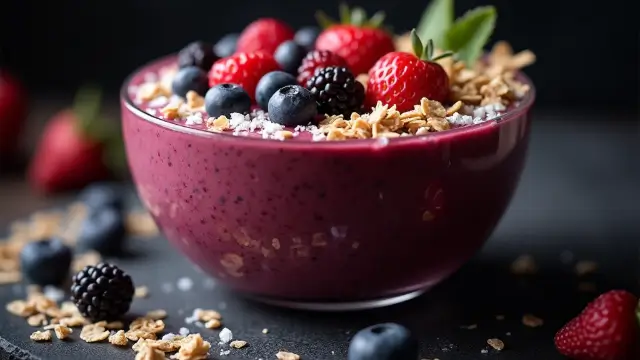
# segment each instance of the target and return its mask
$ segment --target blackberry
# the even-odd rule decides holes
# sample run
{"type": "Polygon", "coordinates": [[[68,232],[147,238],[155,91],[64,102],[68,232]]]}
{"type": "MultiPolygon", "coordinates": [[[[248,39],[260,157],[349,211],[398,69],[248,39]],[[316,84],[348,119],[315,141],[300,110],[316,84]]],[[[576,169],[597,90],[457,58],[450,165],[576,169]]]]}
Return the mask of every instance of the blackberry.
{"type": "Polygon", "coordinates": [[[352,112],[361,110],[365,95],[364,86],[356,80],[352,73],[346,67],[335,67],[334,66],[317,69],[313,76],[307,81],[306,86],[315,97],[318,107],[318,114],[341,115],[349,116],[352,112]]]}
{"type": "Polygon", "coordinates": [[[109,320],[116,319],[128,312],[134,295],[134,286],[131,277],[122,270],[116,266],[108,263],[100,263],[94,266],[87,266],[73,277],[73,283],[71,289],[71,299],[75,304],[82,315],[91,321],[109,320]]]}
{"type": "Polygon", "coordinates": [[[179,68],[194,66],[199,68],[206,72],[208,72],[213,64],[218,58],[214,52],[213,46],[209,43],[201,41],[195,41],[184,47],[178,54],[178,62],[179,68]]]}

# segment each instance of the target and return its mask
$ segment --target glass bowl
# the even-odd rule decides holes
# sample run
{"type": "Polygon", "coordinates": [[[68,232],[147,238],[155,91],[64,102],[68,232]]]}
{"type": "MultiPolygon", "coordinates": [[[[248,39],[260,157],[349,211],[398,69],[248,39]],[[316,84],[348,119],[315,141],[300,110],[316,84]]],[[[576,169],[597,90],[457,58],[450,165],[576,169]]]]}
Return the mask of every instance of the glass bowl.
{"type": "Polygon", "coordinates": [[[520,103],[498,118],[479,124],[426,135],[395,138],[383,142],[376,139],[320,142],[304,141],[282,141],[208,132],[158,118],[137,107],[129,96],[129,87],[143,82],[146,73],[176,62],[171,55],[140,68],[125,81],[121,94],[123,130],[128,161],[139,195],[167,239],[195,265],[230,288],[269,303],[291,307],[322,310],[347,310],[389,305],[415,297],[452,274],[481,248],[499,222],[513,195],[525,164],[535,92],[531,81],[523,75],[518,76],[533,88],[520,103]]]}

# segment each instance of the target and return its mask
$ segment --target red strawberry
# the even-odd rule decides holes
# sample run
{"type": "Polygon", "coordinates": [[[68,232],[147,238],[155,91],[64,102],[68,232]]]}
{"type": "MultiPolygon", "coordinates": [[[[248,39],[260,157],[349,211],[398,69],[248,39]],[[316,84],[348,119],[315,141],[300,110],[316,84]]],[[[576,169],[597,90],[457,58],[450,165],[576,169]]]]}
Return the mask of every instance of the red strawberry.
{"type": "Polygon", "coordinates": [[[255,104],[255,91],[258,83],[262,76],[272,71],[279,70],[279,66],[271,54],[261,51],[249,53],[241,52],[219,60],[214,63],[208,75],[209,79],[209,85],[212,87],[216,85],[227,83],[232,83],[241,86],[249,95],[255,104]]]}
{"type": "Polygon", "coordinates": [[[638,305],[638,298],[628,292],[621,290],[614,290],[601,295],[588,305],[579,315],[564,326],[555,336],[555,345],[560,353],[572,359],[581,360],[627,360],[638,359],[638,340],[640,333],[636,315],[638,305]]]}
{"type": "Polygon", "coordinates": [[[322,13],[318,13],[318,18],[325,29],[318,37],[316,41],[316,49],[331,51],[345,59],[351,72],[356,76],[362,73],[367,73],[377,60],[386,54],[395,50],[393,38],[388,32],[379,28],[384,19],[384,13],[377,13],[369,20],[362,8],[356,8],[351,12],[344,6],[341,10],[341,24],[334,24],[332,20],[322,13]]]}
{"type": "Polygon", "coordinates": [[[91,137],[91,131],[100,133],[100,138],[105,137],[108,133],[96,119],[98,109],[95,105],[97,98],[88,96],[97,96],[97,93],[90,93],[83,93],[76,109],[66,109],[53,116],[46,125],[28,171],[29,180],[33,187],[44,193],[49,193],[80,188],[94,181],[103,180],[111,174],[104,160],[105,148],[102,141],[96,136],[91,137]]]}
{"type": "Polygon", "coordinates": [[[270,18],[262,18],[253,22],[246,27],[240,35],[237,42],[237,52],[248,52],[263,51],[273,55],[276,49],[281,43],[294,38],[294,31],[286,24],[276,19],[270,18]]]}
{"type": "Polygon", "coordinates": [[[297,82],[302,86],[306,86],[307,80],[313,76],[316,69],[332,66],[341,67],[346,67],[347,65],[346,61],[341,57],[329,51],[323,50],[311,50],[302,61],[301,65],[298,70],[297,82]]]}
{"type": "Polygon", "coordinates": [[[412,33],[415,55],[404,52],[392,52],[382,57],[370,70],[366,96],[365,105],[371,107],[379,101],[385,104],[395,105],[399,111],[407,111],[413,109],[414,105],[418,104],[423,97],[444,103],[448,100],[449,88],[449,78],[442,66],[433,61],[452,54],[446,53],[433,59],[433,43],[429,41],[425,49],[413,30],[412,33]],[[422,60],[423,50],[427,60],[422,60]]]}
{"type": "Polygon", "coordinates": [[[6,72],[0,70],[0,155],[10,155],[16,150],[26,118],[27,110],[25,94],[22,87],[16,79],[6,72]]]}

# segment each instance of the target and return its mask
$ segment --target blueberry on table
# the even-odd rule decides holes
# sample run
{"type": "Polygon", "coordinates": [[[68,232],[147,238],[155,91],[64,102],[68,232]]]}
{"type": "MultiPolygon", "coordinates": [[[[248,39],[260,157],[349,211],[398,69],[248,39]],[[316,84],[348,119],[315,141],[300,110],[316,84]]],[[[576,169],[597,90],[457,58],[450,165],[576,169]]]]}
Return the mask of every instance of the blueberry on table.
{"type": "Polygon", "coordinates": [[[298,85],[288,85],[275,92],[269,101],[268,106],[268,112],[270,121],[286,126],[291,126],[306,125],[313,121],[317,113],[317,107],[315,99],[311,93],[306,89],[298,85]]]}
{"type": "Polygon", "coordinates": [[[95,183],[86,187],[79,195],[79,200],[90,209],[98,209],[106,207],[111,207],[120,210],[124,207],[124,190],[119,185],[107,183],[95,183]]]}
{"type": "Polygon", "coordinates": [[[222,58],[230,56],[236,52],[237,41],[240,35],[236,33],[231,33],[224,36],[213,46],[213,50],[216,55],[220,58],[222,58]]]}
{"type": "Polygon", "coordinates": [[[179,68],[194,66],[199,68],[208,73],[213,63],[219,58],[214,54],[213,46],[209,43],[201,41],[195,41],[184,47],[178,54],[178,64],[179,68]]]}
{"type": "Polygon", "coordinates": [[[294,41],[290,40],[291,41],[286,41],[279,45],[274,54],[274,57],[276,61],[280,66],[281,69],[290,74],[297,75],[298,68],[299,68],[302,62],[303,58],[307,55],[308,51],[304,46],[300,45],[294,41]]]}
{"type": "Polygon", "coordinates": [[[419,356],[418,342],[411,334],[408,329],[400,325],[392,323],[385,323],[372,326],[359,331],[352,339],[348,351],[348,360],[417,360],[419,356]]]}
{"type": "Polygon", "coordinates": [[[208,88],[208,78],[206,73],[201,69],[195,66],[189,66],[178,70],[172,82],[172,89],[173,93],[184,98],[189,91],[195,91],[203,97],[208,88]]]}
{"type": "Polygon", "coordinates": [[[61,240],[53,238],[54,239],[42,240],[28,243],[21,249],[20,256],[21,269],[26,278],[32,283],[42,286],[49,285],[61,285],[68,277],[73,255],[71,248],[63,244],[61,240]]]}
{"type": "Polygon", "coordinates": [[[111,255],[121,253],[125,240],[125,226],[123,214],[115,208],[109,207],[94,209],[89,211],[80,228],[77,240],[78,247],[84,250],[94,250],[104,255],[111,255]]]}
{"type": "Polygon", "coordinates": [[[114,320],[119,318],[128,312],[134,295],[134,285],[131,277],[115,265],[107,263],[100,263],[94,266],[88,266],[74,275],[71,290],[71,299],[75,304],[82,315],[86,318],[93,322],[104,320],[114,320]]]}
{"type": "Polygon", "coordinates": [[[209,116],[216,117],[223,115],[229,116],[232,113],[248,113],[251,108],[251,98],[243,88],[234,84],[221,84],[213,87],[205,94],[205,109],[209,116]]]}
{"type": "Polygon", "coordinates": [[[304,47],[309,51],[313,50],[315,47],[315,42],[321,31],[320,27],[312,26],[308,26],[300,29],[295,33],[294,40],[295,42],[304,47]]]}
{"type": "Polygon", "coordinates": [[[267,110],[269,100],[276,91],[285,86],[290,85],[296,85],[298,80],[292,75],[282,71],[275,71],[268,73],[261,78],[257,84],[255,97],[258,104],[263,110],[267,110]]]}

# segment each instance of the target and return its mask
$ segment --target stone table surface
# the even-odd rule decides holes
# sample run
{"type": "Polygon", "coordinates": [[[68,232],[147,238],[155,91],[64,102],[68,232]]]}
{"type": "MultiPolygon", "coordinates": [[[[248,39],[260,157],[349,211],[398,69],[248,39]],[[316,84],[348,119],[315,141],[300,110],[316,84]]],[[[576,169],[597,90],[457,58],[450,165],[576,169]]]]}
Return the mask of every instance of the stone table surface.
{"type": "MultiPolygon", "coordinates": [[[[132,311],[135,315],[159,308],[168,310],[167,329],[174,332],[184,326],[199,332],[213,344],[212,359],[275,359],[275,352],[285,349],[297,353],[307,360],[345,359],[350,337],[360,328],[379,322],[396,321],[408,326],[420,339],[422,359],[562,359],[553,347],[552,336],[564,322],[579,312],[597,293],[578,290],[580,280],[574,273],[575,262],[582,260],[594,260],[599,264],[599,271],[587,280],[596,284],[598,293],[612,288],[624,288],[639,294],[640,264],[640,193],[639,141],[638,126],[631,121],[614,125],[594,116],[585,116],[582,122],[566,122],[566,118],[574,115],[541,115],[536,120],[528,164],[513,203],[498,229],[478,255],[451,278],[421,297],[403,304],[375,310],[347,313],[318,313],[280,309],[252,302],[228,291],[198,272],[162,238],[132,241],[135,257],[115,260],[131,273],[136,284],[149,286],[150,296],[146,299],[135,299],[132,311]],[[185,324],[185,318],[197,307],[218,309],[224,317],[224,325],[232,330],[234,338],[248,341],[249,347],[221,356],[217,332],[185,324]],[[509,264],[523,253],[533,254],[541,269],[535,276],[519,277],[509,273],[509,264]],[[526,312],[544,319],[543,327],[530,328],[523,325],[521,319],[526,312]],[[501,338],[507,347],[499,353],[486,345],[487,338],[501,338]],[[178,290],[176,283],[185,277],[194,283],[190,291],[178,290]],[[504,321],[497,320],[495,315],[505,315],[504,321]],[[476,329],[462,328],[477,323],[476,329]]],[[[33,343],[28,338],[33,329],[22,319],[0,310],[0,359],[103,360],[134,359],[134,353],[108,344],[88,344],[77,339],[69,342],[33,343]]],[[[42,200],[30,195],[22,181],[4,181],[0,187],[0,223],[6,225],[11,220],[43,207],[64,204],[64,199],[42,200]]],[[[24,285],[0,286],[0,304],[24,296],[24,285]]]]}

